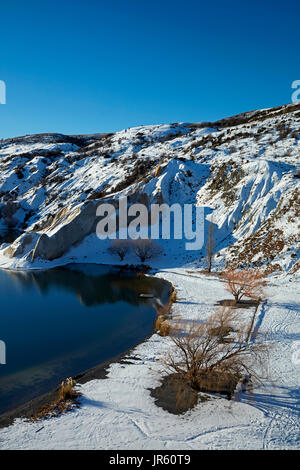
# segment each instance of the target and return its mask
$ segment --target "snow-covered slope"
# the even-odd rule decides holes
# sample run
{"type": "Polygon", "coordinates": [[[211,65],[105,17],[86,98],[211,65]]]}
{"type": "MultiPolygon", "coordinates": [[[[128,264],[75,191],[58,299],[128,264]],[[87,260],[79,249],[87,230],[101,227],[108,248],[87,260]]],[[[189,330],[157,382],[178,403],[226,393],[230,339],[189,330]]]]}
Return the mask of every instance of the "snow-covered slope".
{"type": "MultiPolygon", "coordinates": [[[[41,135],[11,139],[0,142],[0,221],[3,226],[10,225],[24,234],[12,245],[4,242],[0,248],[0,267],[17,268],[45,267],[72,262],[120,263],[107,252],[107,243],[100,241],[92,231],[57,259],[28,261],[28,251],[42,234],[52,236],[74,221],[74,214],[91,213],[85,208],[104,198],[117,198],[121,195],[144,195],[149,202],[192,203],[205,207],[206,220],[214,223],[217,242],[216,263],[221,267],[225,263],[261,266],[266,272],[278,274],[267,282],[267,299],[259,308],[254,331],[274,344],[270,358],[270,376],[272,381],[254,389],[251,394],[239,392],[233,402],[216,395],[183,415],[173,415],[156,406],[149,390],[159,384],[161,373],[160,359],[170,351],[171,341],[156,334],[136,348],[124,364],[115,363],[110,366],[108,380],[93,380],[82,386],[81,408],[56,418],[32,423],[19,419],[11,426],[0,431],[0,449],[151,449],[299,449],[299,360],[292,359],[299,348],[299,279],[292,278],[300,275],[300,173],[300,104],[251,112],[212,123],[157,125],[129,129],[113,134],[83,136],[41,135]],[[25,236],[31,240],[13,259],[4,254],[10,246],[16,251],[25,236]],[[279,274],[290,274],[287,278],[279,274]]],[[[185,251],[183,240],[163,241],[165,255],[150,264],[159,267],[158,275],[172,282],[178,292],[178,298],[172,309],[173,318],[201,321],[215,308],[216,303],[227,295],[219,277],[198,273],[204,260],[199,252],[185,251]]],[[[137,261],[131,254],[123,261],[130,264],[137,261]]],[[[252,315],[247,308],[242,315],[252,315]]]]}
{"type": "MultiPolygon", "coordinates": [[[[14,227],[22,232],[51,233],[53,218],[63,207],[71,212],[88,200],[96,200],[106,197],[144,193],[148,195],[150,202],[193,203],[206,207],[206,219],[215,223],[217,242],[217,262],[221,265],[227,262],[243,265],[263,266],[267,273],[284,271],[293,274],[300,272],[300,178],[296,176],[300,171],[300,105],[296,104],[247,113],[212,123],[158,125],[144,126],[128,129],[112,134],[99,134],[88,136],[65,136],[58,134],[46,134],[8,139],[0,142],[0,225],[14,227]]],[[[1,266],[13,266],[15,261],[2,254],[8,244],[3,244],[0,251],[1,266]]],[[[19,267],[25,265],[26,251],[17,255],[19,267]]],[[[192,257],[201,265],[201,254],[194,252],[192,257]]],[[[190,254],[185,261],[193,261],[190,254]]]]}
{"type": "MultiPolygon", "coordinates": [[[[167,450],[171,453],[176,450],[229,449],[281,449],[298,450],[300,445],[299,396],[299,364],[292,361],[294,348],[299,346],[299,316],[300,294],[295,282],[285,283],[281,281],[267,287],[268,302],[260,306],[254,330],[276,343],[270,361],[270,375],[273,381],[248,392],[237,392],[235,400],[229,401],[220,395],[212,394],[207,402],[200,401],[193,409],[182,415],[174,415],[157,406],[148,389],[159,386],[163,368],[161,362],[172,346],[170,339],[156,334],[133,350],[125,364],[111,363],[107,380],[95,379],[79,387],[82,394],[80,408],[55,418],[29,422],[18,418],[12,426],[0,430],[0,449],[110,449],[131,450],[146,449],[167,450]]],[[[182,268],[163,272],[159,275],[173,283],[178,291],[178,302],[173,305],[173,318],[183,317],[187,320],[203,320],[214,308],[217,301],[227,296],[223,283],[216,277],[196,274],[182,268]]],[[[247,308],[241,312],[245,320],[254,313],[247,308]]]]}

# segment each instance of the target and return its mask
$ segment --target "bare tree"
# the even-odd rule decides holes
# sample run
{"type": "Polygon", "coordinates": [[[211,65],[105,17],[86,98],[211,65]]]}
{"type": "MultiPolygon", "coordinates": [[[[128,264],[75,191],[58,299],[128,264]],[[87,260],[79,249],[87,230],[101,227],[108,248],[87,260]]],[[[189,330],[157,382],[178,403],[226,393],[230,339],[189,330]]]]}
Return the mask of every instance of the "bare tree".
{"type": "Polygon", "coordinates": [[[112,255],[116,255],[115,254],[119,256],[121,261],[123,261],[126,255],[130,249],[130,245],[128,241],[129,240],[125,240],[117,239],[115,240],[111,240],[108,250],[112,255]]]}
{"type": "Polygon", "coordinates": [[[210,221],[208,226],[206,243],[205,246],[205,255],[208,271],[210,273],[212,269],[216,248],[215,231],[215,226],[213,222],[214,221],[210,221]]]}
{"type": "Polygon", "coordinates": [[[237,304],[243,297],[247,297],[254,300],[261,300],[264,296],[263,287],[267,284],[263,277],[263,275],[259,270],[249,269],[242,270],[234,269],[229,268],[221,275],[225,282],[225,287],[227,291],[231,293],[234,297],[237,304]]]}
{"type": "Polygon", "coordinates": [[[219,308],[203,323],[193,322],[189,324],[182,322],[174,326],[171,332],[171,338],[175,346],[174,352],[170,353],[163,362],[169,372],[178,374],[195,389],[206,391],[227,393],[228,397],[231,397],[237,384],[245,375],[250,376],[252,382],[262,382],[266,376],[268,347],[263,341],[247,342],[249,324],[236,324],[237,316],[231,307],[224,306],[219,308]],[[224,339],[224,328],[227,332],[226,336],[232,331],[233,337],[224,339]]]}
{"type": "Polygon", "coordinates": [[[140,239],[136,240],[133,240],[131,244],[132,248],[134,252],[139,258],[142,263],[143,263],[147,260],[160,256],[162,254],[163,250],[160,244],[159,243],[155,243],[152,239],[140,239]]]}

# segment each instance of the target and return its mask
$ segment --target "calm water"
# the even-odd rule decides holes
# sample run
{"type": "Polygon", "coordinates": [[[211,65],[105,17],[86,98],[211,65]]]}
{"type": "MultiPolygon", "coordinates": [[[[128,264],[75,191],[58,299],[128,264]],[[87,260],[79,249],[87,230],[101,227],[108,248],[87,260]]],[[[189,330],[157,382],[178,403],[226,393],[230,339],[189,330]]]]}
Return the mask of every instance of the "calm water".
{"type": "Polygon", "coordinates": [[[157,303],[166,303],[169,295],[169,284],[162,280],[154,278],[121,273],[96,265],[76,265],[44,271],[38,271],[25,273],[0,270],[0,339],[6,342],[6,365],[0,365],[0,414],[46,392],[58,385],[62,379],[78,374],[124,351],[143,339],[152,332],[157,303]],[[140,293],[153,293],[154,298],[144,299],[140,297],[140,293]]]}

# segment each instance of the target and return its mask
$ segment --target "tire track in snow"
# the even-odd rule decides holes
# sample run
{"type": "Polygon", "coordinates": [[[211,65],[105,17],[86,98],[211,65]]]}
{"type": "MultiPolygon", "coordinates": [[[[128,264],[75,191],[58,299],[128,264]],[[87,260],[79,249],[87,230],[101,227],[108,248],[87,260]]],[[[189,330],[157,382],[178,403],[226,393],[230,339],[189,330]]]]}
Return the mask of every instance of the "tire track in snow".
{"type": "MultiPolygon", "coordinates": [[[[299,409],[297,412],[297,403],[294,399],[290,399],[292,405],[289,405],[288,397],[283,397],[276,395],[269,395],[269,402],[259,403],[259,396],[257,395],[256,400],[254,397],[254,402],[249,404],[262,411],[269,420],[268,424],[263,437],[263,449],[269,449],[272,442],[281,442],[283,435],[285,438],[285,442],[292,442],[296,444],[300,441],[299,409]]],[[[284,316],[279,319],[273,320],[271,314],[272,308],[277,306],[269,305],[267,300],[262,305],[260,313],[250,339],[255,341],[256,336],[263,322],[267,315],[270,329],[270,336],[273,340],[278,333],[282,335],[288,332],[290,326],[296,323],[295,319],[291,320],[292,310],[285,311],[284,316]]]]}

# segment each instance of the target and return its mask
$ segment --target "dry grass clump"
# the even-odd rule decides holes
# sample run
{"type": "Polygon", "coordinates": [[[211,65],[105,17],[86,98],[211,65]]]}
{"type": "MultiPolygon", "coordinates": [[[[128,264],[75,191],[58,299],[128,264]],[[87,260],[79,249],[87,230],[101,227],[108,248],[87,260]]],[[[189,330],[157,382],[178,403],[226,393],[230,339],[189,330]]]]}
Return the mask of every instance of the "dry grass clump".
{"type": "Polygon", "coordinates": [[[61,383],[58,393],[58,399],[49,404],[43,406],[41,410],[30,418],[35,421],[40,419],[44,419],[58,416],[74,409],[75,408],[79,407],[79,398],[82,394],[75,389],[76,383],[75,379],[68,378],[61,383]]]}
{"type": "Polygon", "coordinates": [[[77,397],[78,393],[75,389],[76,382],[72,377],[68,378],[64,381],[62,381],[59,391],[59,399],[62,400],[67,401],[65,400],[70,400],[77,397]]]}
{"type": "Polygon", "coordinates": [[[151,239],[124,240],[120,239],[114,239],[116,240],[111,240],[110,245],[108,248],[108,252],[112,255],[118,255],[122,262],[128,253],[132,252],[140,259],[141,263],[143,263],[148,260],[158,257],[163,254],[163,248],[159,243],[155,242],[151,239]]]}
{"type": "Polygon", "coordinates": [[[155,322],[155,330],[158,331],[159,335],[164,337],[169,335],[171,332],[171,327],[170,323],[166,320],[164,316],[160,315],[161,316],[158,316],[155,322]]]}
{"type": "Polygon", "coordinates": [[[176,289],[174,287],[172,291],[169,299],[170,303],[176,303],[177,301],[177,294],[178,294],[176,289]]]}

